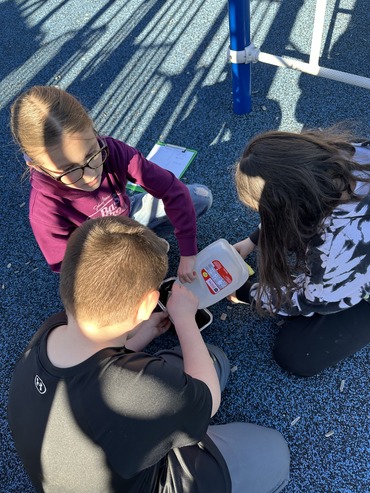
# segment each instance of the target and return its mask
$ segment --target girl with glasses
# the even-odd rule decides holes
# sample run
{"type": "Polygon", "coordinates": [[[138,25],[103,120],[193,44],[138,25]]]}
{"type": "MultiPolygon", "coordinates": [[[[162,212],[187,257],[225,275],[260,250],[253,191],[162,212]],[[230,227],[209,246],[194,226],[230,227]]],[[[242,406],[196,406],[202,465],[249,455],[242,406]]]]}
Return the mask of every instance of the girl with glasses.
{"type": "Polygon", "coordinates": [[[246,147],[236,169],[236,184],[239,197],[244,204],[258,212],[261,220],[260,228],[235,246],[244,258],[257,245],[259,282],[254,284],[248,282],[230,299],[254,304],[260,313],[279,314],[288,317],[281,327],[274,349],[275,360],[285,369],[300,376],[312,376],[359,350],[370,342],[370,141],[354,144],[355,139],[347,133],[342,134],[339,129],[305,131],[300,134],[278,131],[257,135],[246,147]]]}
{"type": "Polygon", "coordinates": [[[30,222],[37,242],[52,270],[59,273],[69,235],[87,219],[115,215],[129,216],[152,229],[160,236],[165,236],[174,231],[179,245],[180,255],[178,274],[182,282],[191,282],[194,278],[193,268],[197,251],[196,238],[196,218],[206,212],[212,204],[212,195],[209,189],[202,185],[192,185],[186,186],[171,173],[149,161],[136,149],[112,137],[101,137],[96,132],[92,121],[87,112],[77,99],[62,89],[52,86],[34,86],[19,96],[11,107],[11,125],[13,136],[23,152],[26,163],[30,170],[31,189],[29,207],[30,222]],[[127,196],[126,185],[128,180],[141,186],[148,192],[127,196]]]}

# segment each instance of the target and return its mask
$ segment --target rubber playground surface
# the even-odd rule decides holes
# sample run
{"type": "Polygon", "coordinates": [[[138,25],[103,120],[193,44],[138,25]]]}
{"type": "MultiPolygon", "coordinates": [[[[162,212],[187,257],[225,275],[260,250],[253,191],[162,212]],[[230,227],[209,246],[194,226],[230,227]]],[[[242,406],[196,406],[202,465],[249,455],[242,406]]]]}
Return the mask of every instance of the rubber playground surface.
{"type": "MultiPolygon", "coordinates": [[[[221,237],[233,243],[247,236],[259,223],[257,214],[247,210],[238,202],[233,184],[232,167],[253,134],[272,129],[298,131],[304,127],[324,127],[346,119],[354,124],[361,135],[370,137],[370,92],[364,89],[260,63],[252,65],[252,113],[238,116],[233,112],[230,65],[226,57],[229,43],[227,0],[138,0],[81,2],[76,0],[26,0],[0,1],[1,53],[0,75],[1,161],[0,180],[2,207],[0,218],[0,309],[1,317],[0,346],[2,358],[0,381],[0,493],[32,493],[33,489],[14,449],[6,418],[7,393],[13,366],[35,331],[48,316],[61,309],[58,293],[58,277],[49,270],[35,242],[28,220],[28,181],[22,178],[24,167],[9,130],[9,105],[21,91],[35,84],[58,85],[78,97],[91,112],[99,132],[119,138],[147,154],[157,140],[194,149],[199,153],[184,175],[184,181],[204,183],[213,191],[214,206],[198,223],[199,250],[221,237]]],[[[280,369],[272,359],[272,347],[279,320],[259,319],[247,306],[233,305],[224,300],[211,307],[214,322],[203,331],[204,340],[222,347],[230,359],[232,373],[214,422],[248,421],[278,429],[287,440],[291,451],[291,480],[284,493],[370,493],[370,460],[369,347],[365,348],[336,366],[315,377],[303,379],[289,375],[280,369]]],[[[315,7],[315,0],[256,0],[251,2],[251,34],[255,44],[268,53],[288,56],[308,62],[315,7]]],[[[325,67],[369,77],[369,40],[370,10],[367,0],[329,0],[327,8],[320,64],[325,67]]],[[[178,254],[176,242],[171,239],[169,278],[174,275],[178,254]]],[[[172,346],[176,342],[175,335],[165,334],[149,350],[172,346]]],[[[252,255],[249,262],[255,267],[256,258],[252,255]]]]}

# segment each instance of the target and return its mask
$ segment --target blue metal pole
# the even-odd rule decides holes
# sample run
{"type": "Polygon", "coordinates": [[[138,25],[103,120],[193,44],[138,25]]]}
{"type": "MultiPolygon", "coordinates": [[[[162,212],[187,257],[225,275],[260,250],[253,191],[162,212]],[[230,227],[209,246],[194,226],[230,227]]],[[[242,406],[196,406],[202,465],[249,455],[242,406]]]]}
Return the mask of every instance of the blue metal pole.
{"type": "MultiPolygon", "coordinates": [[[[250,0],[229,0],[229,17],[230,39],[230,49],[236,51],[242,51],[246,47],[250,45],[250,0]]],[[[251,98],[251,63],[245,64],[232,63],[232,80],[233,102],[233,109],[236,114],[243,114],[251,112],[252,105],[251,98]]]]}

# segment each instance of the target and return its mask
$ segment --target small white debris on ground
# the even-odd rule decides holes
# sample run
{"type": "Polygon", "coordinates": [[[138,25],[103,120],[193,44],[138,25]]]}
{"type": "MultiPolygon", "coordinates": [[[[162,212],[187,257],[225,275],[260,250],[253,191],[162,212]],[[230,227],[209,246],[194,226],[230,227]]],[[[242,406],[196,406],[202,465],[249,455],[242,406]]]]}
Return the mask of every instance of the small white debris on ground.
{"type": "Polygon", "coordinates": [[[298,421],[302,418],[299,416],[297,417],[291,422],[290,426],[293,426],[298,423],[298,421]]]}
{"type": "Polygon", "coordinates": [[[334,436],[334,431],[331,430],[329,431],[326,433],[325,432],[325,437],[328,438],[332,436],[333,434],[334,436]]]}
{"type": "Polygon", "coordinates": [[[233,366],[230,370],[231,373],[233,373],[237,371],[238,369],[238,367],[237,366],[233,366]]]}
{"type": "Polygon", "coordinates": [[[225,319],[226,321],[227,315],[226,313],[222,313],[220,317],[220,319],[224,321],[225,319]]]}
{"type": "Polygon", "coordinates": [[[341,380],[340,387],[339,389],[341,393],[342,392],[343,392],[345,384],[345,380],[343,380],[345,379],[341,380]]]}

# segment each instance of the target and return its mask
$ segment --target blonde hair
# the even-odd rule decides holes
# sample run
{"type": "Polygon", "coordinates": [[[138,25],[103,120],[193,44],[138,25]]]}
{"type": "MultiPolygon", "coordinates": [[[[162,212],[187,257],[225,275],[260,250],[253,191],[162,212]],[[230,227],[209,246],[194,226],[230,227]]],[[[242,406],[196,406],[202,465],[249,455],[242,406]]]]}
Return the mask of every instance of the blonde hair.
{"type": "Polygon", "coordinates": [[[74,231],[69,240],[60,275],[60,293],[65,309],[81,322],[92,323],[98,327],[108,326],[130,320],[139,304],[148,292],[158,289],[168,269],[167,244],[148,228],[125,216],[111,216],[87,221],[74,231]]]}
{"type": "Polygon", "coordinates": [[[265,185],[265,181],[262,177],[258,176],[251,176],[247,180],[241,171],[238,163],[235,169],[235,181],[239,198],[245,205],[251,208],[257,212],[259,208],[259,202],[265,185]]]}
{"type": "Polygon", "coordinates": [[[33,160],[46,149],[58,145],[61,141],[63,133],[71,133],[81,132],[94,125],[92,121],[84,107],[76,98],[60,88],[53,86],[34,86],[20,95],[13,103],[11,109],[11,128],[14,139],[24,152],[33,160]]]}

